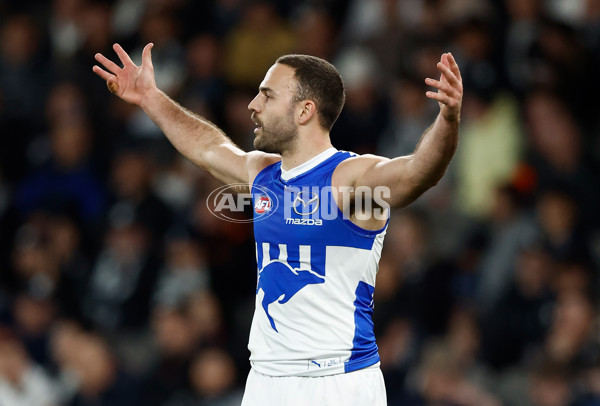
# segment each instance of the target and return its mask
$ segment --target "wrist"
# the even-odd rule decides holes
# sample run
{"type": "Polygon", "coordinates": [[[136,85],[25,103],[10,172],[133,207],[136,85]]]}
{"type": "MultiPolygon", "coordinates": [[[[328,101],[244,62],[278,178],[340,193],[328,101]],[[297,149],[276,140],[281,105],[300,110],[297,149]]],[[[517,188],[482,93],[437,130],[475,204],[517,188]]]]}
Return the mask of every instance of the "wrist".
{"type": "Polygon", "coordinates": [[[452,125],[456,125],[460,124],[460,112],[458,112],[454,114],[450,114],[441,112],[438,116],[448,124],[452,125]]]}
{"type": "Polygon", "coordinates": [[[159,99],[162,94],[162,91],[155,87],[153,87],[146,91],[141,97],[139,105],[144,111],[148,111],[152,106],[159,99]]]}

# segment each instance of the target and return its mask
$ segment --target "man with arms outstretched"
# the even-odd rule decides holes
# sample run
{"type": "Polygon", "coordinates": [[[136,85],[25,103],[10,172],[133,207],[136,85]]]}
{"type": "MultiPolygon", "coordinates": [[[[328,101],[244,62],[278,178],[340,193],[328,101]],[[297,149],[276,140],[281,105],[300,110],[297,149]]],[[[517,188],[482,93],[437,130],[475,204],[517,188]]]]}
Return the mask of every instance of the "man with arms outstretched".
{"type": "Polygon", "coordinates": [[[244,152],[213,124],[181,107],[156,87],[151,57],[152,43],[144,47],[141,66],[136,66],[120,45],[114,46],[123,68],[98,53],[95,58],[105,67],[94,66],[93,71],[106,81],[110,90],[124,100],[140,106],[162,130],[176,149],[194,163],[225,183],[241,183],[251,187],[255,219],[254,227],[258,272],[255,310],[249,341],[251,367],[242,406],[287,405],[386,405],[385,391],[371,319],[375,280],[390,208],[406,206],[441,179],[456,149],[463,90],[459,69],[452,55],[445,52],[437,64],[441,76],[439,80],[427,78],[426,83],[438,91],[426,91],[426,96],[439,102],[440,112],[435,122],[426,130],[413,155],[391,159],[336,150],[331,144],[329,133],[344,104],[345,93],[341,77],[332,65],[321,59],[304,55],[284,55],[268,70],[257,95],[248,106],[255,127],[254,152],[244,152]]]}

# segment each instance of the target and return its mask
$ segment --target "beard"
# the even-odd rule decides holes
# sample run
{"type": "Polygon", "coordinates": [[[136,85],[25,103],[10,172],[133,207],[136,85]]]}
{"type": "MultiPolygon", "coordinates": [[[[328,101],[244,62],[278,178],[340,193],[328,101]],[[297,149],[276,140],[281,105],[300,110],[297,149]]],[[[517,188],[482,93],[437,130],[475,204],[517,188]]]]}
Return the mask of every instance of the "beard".
{"type": "Polygon", "coordinates": [[[290,111],[290,114],[279,119],[274,119],[272,124],[259,121],[261,128],[258,133],[253,142],[254,147],[258,150],[268,153],[274,153],[281,154],[293,148],[297,139],[298,129],[293,120],[293,111],[290,111]]]}

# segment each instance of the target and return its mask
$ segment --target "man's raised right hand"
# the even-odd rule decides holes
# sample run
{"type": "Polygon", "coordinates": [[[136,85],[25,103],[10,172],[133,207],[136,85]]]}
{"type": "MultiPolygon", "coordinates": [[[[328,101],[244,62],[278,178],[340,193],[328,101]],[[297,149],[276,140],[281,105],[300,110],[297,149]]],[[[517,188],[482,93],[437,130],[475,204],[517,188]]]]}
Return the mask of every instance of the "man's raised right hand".
{"type": "Polygon", "coordinates": [[[95,59],[104,66],[105,70],[97,65],[93,65],[93,71],[106,81],[108,89],[122,99],[128,102],[140,106],[145,95],[156,89],[154,73],[151,57],[151,51],[153,44],[149,43],[143,49],[141,66],[135,65],[129,56],[119,44],[114,44],[113,48],[117,54],[123,66],[122,68],[112,61],[99,53],[95,54],[95,59]]]}

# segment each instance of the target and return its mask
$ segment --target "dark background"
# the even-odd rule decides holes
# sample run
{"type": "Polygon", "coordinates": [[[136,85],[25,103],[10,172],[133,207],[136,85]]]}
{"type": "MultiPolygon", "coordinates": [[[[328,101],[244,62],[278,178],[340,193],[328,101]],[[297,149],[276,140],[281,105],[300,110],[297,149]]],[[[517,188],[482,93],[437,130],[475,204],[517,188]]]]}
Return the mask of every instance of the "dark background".
{"type": "Polygon", "coordinates": [[[217,123],[242,149],[252,149],[252,127],[247,106],[269,66],[283,53],[308,53],[328,59],[338,67],[347,85],[347,104],[331,135],[336,148],[393,157],[411,153],[439,108],[425,96],[424,77],[438,77],[435,65],[443,51],[451,51],[461,67],[465,89],[459,149],[444,179],[411,206],[392,214],[377,280],[374,320],[390,405],[476,405],[555,406],[600,404],[600,340],[598,303],[600,251],[600,149],[599,132],[600,0],[394,0],[246,1],[238,0],[0,1],[0,402],[3,406],[138,405],[238,405],[249,365],[246,344],[254,304],[256,269],[251,224],[227,223],[210,215],[204,200],[220,184],[179,156],[141,110],[116,99],[91,69],[97,51],[115,60],[111,45],[117,41],[138,61],[144,44],[154,42],[153,58],[158,86],[188,109],[217,123]]]}

